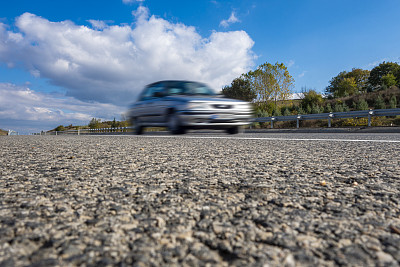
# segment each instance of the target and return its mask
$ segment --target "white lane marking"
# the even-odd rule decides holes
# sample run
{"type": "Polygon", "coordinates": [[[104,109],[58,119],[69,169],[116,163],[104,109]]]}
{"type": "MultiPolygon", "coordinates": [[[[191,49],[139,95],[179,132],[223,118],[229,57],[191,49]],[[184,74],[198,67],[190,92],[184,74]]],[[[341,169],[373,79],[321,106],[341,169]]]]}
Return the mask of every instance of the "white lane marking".
{"type": "MultiPolygon", "coordinates": [[[[374,140],[368,139],[370,140],[354,139],[334,139],[312,138],[272,138],[264,137],[266,138],[260,137],[244,137],[222,136],[183,136],[163,135],[141,135],[136,137],[153,138],[171,138],[194,139],[221,139],[244,140],[257,140],[280,141],[316,141],[339,142],[361,142],[384,143],[400,143],[400,140],[374,140]]],[[[119,136],[117,135],[108,135],[111,136],[119,136]]]]}

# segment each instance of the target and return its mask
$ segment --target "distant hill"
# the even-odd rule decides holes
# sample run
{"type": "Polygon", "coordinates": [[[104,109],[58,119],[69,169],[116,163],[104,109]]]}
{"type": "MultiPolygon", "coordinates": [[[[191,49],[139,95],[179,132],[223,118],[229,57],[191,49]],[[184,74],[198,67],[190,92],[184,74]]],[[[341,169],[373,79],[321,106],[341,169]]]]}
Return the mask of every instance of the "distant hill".
{"type": "Polygon", "coordinates": [[[7,131],[0,129],[0,135],[8,135],[8,131],[7,131]]]}

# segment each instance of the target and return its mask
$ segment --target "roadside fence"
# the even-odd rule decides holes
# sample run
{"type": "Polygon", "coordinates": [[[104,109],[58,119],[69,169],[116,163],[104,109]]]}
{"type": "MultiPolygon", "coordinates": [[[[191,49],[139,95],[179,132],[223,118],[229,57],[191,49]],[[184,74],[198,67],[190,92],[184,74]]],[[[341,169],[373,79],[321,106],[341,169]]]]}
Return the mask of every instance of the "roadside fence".
{"type": "Polygon", "coordinates": [[[115,127],[113,128],[108,128],[88,129],[83,129],[71,130],[59,131],[43,132],[33,135],[93,135],[110,134],[108,133],[117,134],[126,134],[131,131],[131,127],[115,127]]]}
{"type": "MultiPolygon", "coordinates": [[[[359,111],[337,112],[314,114],[283,116],[261,117],[252,119],[252,122],[271,122],[271,128],[274,128],[274,122],[281,121],[297,121],[297,128],[300,128],[300,121],[305,120],[328,120],[328,127],[331,127],[331,123],[333,119],[354,118],[368,118],[368,127],[371,127],[371,118],[375,116],[396,116],[400,115],[400,108],[393,109],[387,109],[367,110],[359,111]]],[[[127,134],[132,132],[132,127],[117,127],[113,128],[85,129],[58,131],[36,133],[35,135],[90,135],[113,134],[127,134]]]]}
{"type": "Polygon", "coordinates": [[[297,128],[301,127],[300,126],[300,121],[305,120],[319,120],[324,119],[328,120],[328,127],[331,127],[331,122],[333,119],[354,118],[363,118],[368,117],[368,127],[371,127],[371,118],[375,116],[395,116],[400,115],[400,108],[393,109],[387,109],[367,110],[357,111],[339,112],[335,112],[315,114],[296,115],[286,116],[278,116],[254,118],[253,121],[256,122],[271,122],[271,128],[273,128],[274,122],[281,121],[297,121],[297,128]]]}

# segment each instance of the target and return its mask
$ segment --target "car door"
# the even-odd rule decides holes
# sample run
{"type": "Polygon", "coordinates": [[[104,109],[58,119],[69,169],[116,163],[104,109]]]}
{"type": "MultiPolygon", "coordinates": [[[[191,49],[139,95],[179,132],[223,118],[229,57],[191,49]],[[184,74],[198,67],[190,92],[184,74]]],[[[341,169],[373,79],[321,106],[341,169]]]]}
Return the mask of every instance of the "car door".
{"type": "Polygon", "coordinates": [[[162,104],[161,104],[163,96],[164,89],[164,85],[161,83],[155,83],[157,84],[150,85],[147,90],[141,106],[143,122],[151,124],[155,124],[160,122],[160,117],[162,113],[162,104]]]}

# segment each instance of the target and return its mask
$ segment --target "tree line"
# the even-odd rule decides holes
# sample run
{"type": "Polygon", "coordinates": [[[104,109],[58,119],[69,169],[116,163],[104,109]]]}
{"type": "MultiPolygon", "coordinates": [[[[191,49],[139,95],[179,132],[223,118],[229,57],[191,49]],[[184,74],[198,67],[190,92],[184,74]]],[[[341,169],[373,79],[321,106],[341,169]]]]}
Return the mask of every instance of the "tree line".
{"type": "Polygon", "coordinates": [[[54,129],[50,131],[64,131],[68,130],[89,129],[93,129],[108,128],[112,128],[125,127],[129,126],[129,123],[124,117],[122,121],[117,121],[114,117],[113,121],[102,121],[101,119],[93,118],[92,118],[88,124],[87,126],[73,126],[72,124],[68,126],[59,125],[54,129]]]}
{"type": "Polygon", "coordinates": [[[256,116],[262,117],[288,115],[307,114],[329,112],[339,112],[353,110],[366,110],[370,108],[380,109],[397,107],[400,94],[400,64],[392,62],[383,62],[370,71],[358,68],[354,68],[350,71],[343,71],[329,81],[329,85],[325,89],[325,94],[318,93],[315,89],[302,88],[301,96],[301,100],[289,100],[293,93],[294,81],[287,68],[283,63],[277,63],[273,64],[266,62],[253,71],[250,71],[233,80],[230,85],[226,86],[222,89],[222,93],[227,97],[248,101],[254,104],[256,116]]]}

